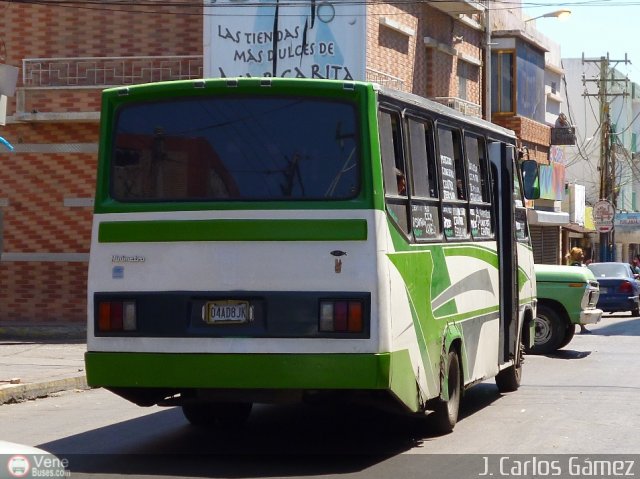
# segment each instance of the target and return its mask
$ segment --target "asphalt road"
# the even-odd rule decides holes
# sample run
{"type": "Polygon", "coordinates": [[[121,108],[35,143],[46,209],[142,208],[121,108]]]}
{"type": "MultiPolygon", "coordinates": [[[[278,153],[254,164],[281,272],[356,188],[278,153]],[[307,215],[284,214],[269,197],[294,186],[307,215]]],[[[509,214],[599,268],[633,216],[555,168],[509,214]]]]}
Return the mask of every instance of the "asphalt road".
{"type": "Polygon", "coordinates": [[[640,454],[640,409],[638,403],[640,388],[640,320],[623,315],[606,315],[600,323],[590,327],[592,335],[577,334],[567,347],[552,356],[526,356],[522,386],[518,392],[501,395],[491,380],[467,390],[460,420],[452,434],[439,437],[431,433],[427,423],[350,407],[324,407],[304,405],[258,406],[244,429],[223,434],[191,427],[177,408],[139,408],[104,390],[62,393],[54,397],[18,404],[0,406],[0,439],[39,447],[69,460],[74,477],[115,477],[121,475],[156,477],[333,477],[341,476],[374,478],[404,477],[430,477],[477,477],[483,473],[486,455],[527,457],[551,454],[640,454]]]}

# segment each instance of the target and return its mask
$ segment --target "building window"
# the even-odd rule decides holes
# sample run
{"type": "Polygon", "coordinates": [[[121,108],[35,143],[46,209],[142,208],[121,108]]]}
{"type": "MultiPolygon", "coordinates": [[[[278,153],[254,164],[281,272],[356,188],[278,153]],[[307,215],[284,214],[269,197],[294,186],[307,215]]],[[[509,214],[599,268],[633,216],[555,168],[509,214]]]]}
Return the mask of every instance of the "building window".
{"type": "Polygon", "coordinates": [[[463,61],[457,61],[458,87],[458,96],[460,99],[467,100],[467,88],[468,68],[467,64],[463,61]]]}
{"type": "Polygon", "coordinates": [[[544,54],[527,43],[521,42],[517,42],[517,63],[516,67],[517,75],[517,101],[516,110],[517,114],[534,120],[544,124],[545,115],[544,77],[545,71],[544,54]]]}
{"type": "Polygon", "coordinates": [[[498,51],[492,53],[492,70],[493,74],[492,89],[492,113],[508,113],[515,114],[514,103],[514,79],[515,75],[514,68],[514,51],[498,51]]]}

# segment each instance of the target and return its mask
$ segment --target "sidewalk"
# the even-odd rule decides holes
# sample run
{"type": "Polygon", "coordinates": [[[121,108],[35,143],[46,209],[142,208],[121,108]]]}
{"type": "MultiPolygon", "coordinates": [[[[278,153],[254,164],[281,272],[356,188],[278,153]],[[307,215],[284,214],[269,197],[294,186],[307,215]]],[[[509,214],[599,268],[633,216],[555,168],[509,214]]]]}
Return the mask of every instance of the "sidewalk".
{"type": "Polygon", "coordinates": [[[59,391],[87,388],[84,366],[84,356],[86,345],[84,327],[79,325],[17,325],[0,323],[0,404],[14,403],[46,396],[59,391]]]}

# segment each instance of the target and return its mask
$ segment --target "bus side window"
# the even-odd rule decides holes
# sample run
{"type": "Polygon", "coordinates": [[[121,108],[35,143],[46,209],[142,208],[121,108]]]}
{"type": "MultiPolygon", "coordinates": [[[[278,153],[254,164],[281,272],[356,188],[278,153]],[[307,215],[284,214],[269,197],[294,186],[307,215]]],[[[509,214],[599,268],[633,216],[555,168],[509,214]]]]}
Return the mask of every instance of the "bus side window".
{"type": "Polygon", "coordinates": [[[379,129],[386,205],[388,213],[405,234],[409,234],[408,195],[407,189],[408,185],[405,164],[403,153],[400,115],[395,112],[379,111],[379,129]]]}
{"type": "Polygon", "coordinates": [[[435,155],[432,134],[432,127],[428,124],[420,120],[409,119],[408,123],[409,127],[409,135],[410,151],[412,162],[412,188],[413,195],[428,198],[438,198],[438,192],[436,172],[435,155]]]}
{"type": "Polygon", "coordinates": [[[442,209],[443,228],[445,237],[451,240],[469,239],[468,203],[465,201],[467,197],[466,182],[461,144],[461,136],[459,131],[440,126],[438,126],[438,157],[440,162],[441,186],[443,204],[442,209]]]}
{"type": "Polygon", "coordinates": [[[441,232],[436,170],[434,145],[432,133],[433,127],[425,121],[409,118],[408,123],[408,137],[411,162],[412,195],[411,202],[411,217],[412,231],[416,241],[437,240],[441,238],[441,232]]]}
{"type": "Polygon", "coordinates": [[[487,161],[486,143],[484,138],[470,135],[465,135],[465,149],[467,160],[467,169],[469,198],[470,204],[469,211],[471,230],[472,235],[474,239],[490,239],[494,237],[494,227],[490,188],[489,173],[487,161]]]}

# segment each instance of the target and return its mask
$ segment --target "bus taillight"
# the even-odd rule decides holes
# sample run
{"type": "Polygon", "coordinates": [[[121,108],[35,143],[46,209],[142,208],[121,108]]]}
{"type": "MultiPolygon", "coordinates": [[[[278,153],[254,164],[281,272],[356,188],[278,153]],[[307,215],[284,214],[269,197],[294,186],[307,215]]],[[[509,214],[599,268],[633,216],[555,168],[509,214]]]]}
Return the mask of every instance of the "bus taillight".
{"type": "Polygon", "coordinates": [[[319,328],[321,332],[344,332],[361,333],[363,330],[363,306],[362,301],[350,300],[325,300],[320,302],[320,315],[319,328]]]}
{"type": "Polygon", "coordinates": [[[137,329],[136,306],[134,301],[103,301],[98,304],[98,330],[102,332],[134,331],[137,329]]]}

